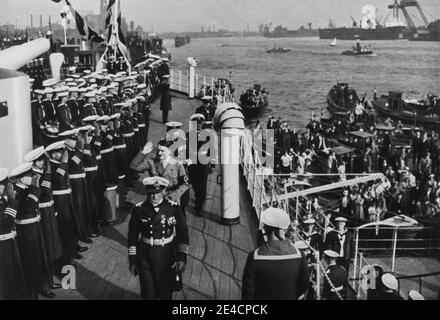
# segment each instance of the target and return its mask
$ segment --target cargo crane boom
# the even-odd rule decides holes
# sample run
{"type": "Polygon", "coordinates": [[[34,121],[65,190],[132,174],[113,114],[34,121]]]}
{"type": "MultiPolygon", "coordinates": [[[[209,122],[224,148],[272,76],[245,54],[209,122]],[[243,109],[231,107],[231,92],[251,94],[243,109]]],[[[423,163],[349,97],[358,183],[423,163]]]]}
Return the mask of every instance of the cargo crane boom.
{"type": "MultiPolygon", "coordinates": [[[[416,7],[418,11],[424,22],[426,28],[428,28],[429,23],[425,15],[418,2],[414,0],[401,0],[399,5],[398,6],[399,9],[401,9],[404,16],[407,22],[408,26],[411,30],[416,30],[416,27],[409,14],[406,8],[411,7],[416,7]]],[[[393,9],[394,9],[396,5],[394,3],[393,5],[389,5],[388,8],[393,9]]]]}

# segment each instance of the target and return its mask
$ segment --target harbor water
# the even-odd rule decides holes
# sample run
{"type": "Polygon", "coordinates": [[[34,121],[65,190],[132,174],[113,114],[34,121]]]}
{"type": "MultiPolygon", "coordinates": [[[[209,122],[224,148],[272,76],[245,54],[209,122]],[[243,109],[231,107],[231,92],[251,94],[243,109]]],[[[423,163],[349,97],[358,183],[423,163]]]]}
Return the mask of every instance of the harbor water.
{"type": "Polygon", "coordinates": [[[180,70],[186,70],[186,57],[193,56],[198,59],[198,74],[214,77],[229,77],[230,71],[236,91],[235,96],[238,97],[240,92],[257,83],[268,89],[270,101],[269,106],[263,116],[265,120],[271,114],[282,117],[289,122],[291,127],[303,128],[310,118],[312,110],[317,114],[326,107],[326,96],[329,90],[337,81],[346,82],[358,91],[360,97],[365,91],[371,100],[375,86],[379,95],[387,94],[389,90],[399,90],[403,92],[403,97],[422,99],[428,93],[440,94],[440,42],[413,42],[405,40],[393,41],[362,41],[362,46],[370,46],[376,55],[371,57],[358,57],[342,56],[340,52],[351,49],[354,45],[354,41],[338,41],[337,47],[329,47],[330,41],[313,38],[286,38],[272,39],[256,37],[228,37],[226,38],[208,38],[192,39],[190,44],[178,48],[174,48],[174,40],[165,40],[164,45],[172,55],[171,67],[180,70]],[[266,49],[276,47],[290,48],[291,52],[281,53],[266,53],[266,49]]]}

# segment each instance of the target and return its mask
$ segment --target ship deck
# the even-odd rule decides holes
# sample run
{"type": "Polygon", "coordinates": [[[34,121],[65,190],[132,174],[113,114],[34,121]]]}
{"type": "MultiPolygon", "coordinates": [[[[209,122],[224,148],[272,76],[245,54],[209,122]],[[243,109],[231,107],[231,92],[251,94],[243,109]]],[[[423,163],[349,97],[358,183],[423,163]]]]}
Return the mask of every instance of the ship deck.
{"type": "MultiPolygon", "coordinates": [[[[190,246],[186,270],[183,275],[183,281],[184,287],[182,291],[174,293],[174,298],[181,300],[235,300],[241,298],[241,282],[243,270],[248,253],[256,247],[256,241],[257,221],[251,210],[250,198],[244,184],[241,185],[240,214],[240,225],[227,226],[219,224],[221,208],[220,185],[216,183],[220,168],[214,168],[208,179],[207,200],[204,207],[204,218],[198,217],[194,215],[193,203],[194,195],[191,188],[191,199],[187,212],[187,222],[189,230],[190,246]]],[[[121,222],[105,228],[102,236],[95,238],[88,251],[84,252],[83,259],[79,260],[76,275],[76,289],[67,290],[61,289],[53,291],[57,294],[56,299],[65,300],[105,300],[109,299],[134,300],[140,299],[140,291],[138,278],[129,273],[127,243],[128,224],[130,216],[129,212],[123,211],[119,213],[121,222]]],[[[184,130],[188,129],[188,119],[199,105],[199,100],[190,100],[180,94],[173,94],[173,108],[169,115],[169,121],[182,121],[184,130]]],[[[149,140],[155,143],[165,136],[165,126],[161,121],[161,113],[158,100],[152,106],[152,111],[150,119],[149,140]]],[[[143,186],[139,182],[127,192],[127,201],[134,204],[144,201],[145,195],[143,186]]]]}

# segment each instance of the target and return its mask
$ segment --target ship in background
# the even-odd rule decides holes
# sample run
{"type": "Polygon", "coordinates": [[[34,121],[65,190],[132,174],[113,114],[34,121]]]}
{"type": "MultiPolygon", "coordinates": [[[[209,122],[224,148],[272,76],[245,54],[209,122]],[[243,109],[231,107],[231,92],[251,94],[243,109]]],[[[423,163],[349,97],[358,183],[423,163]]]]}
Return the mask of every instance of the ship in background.
{"type": "MultiPolygon", "coordinates": [[[[363,17],[360,21],[359,26],[356,20],[352,16],[353,23],[353,27],[336,27],[334,22],[330,20],[329,28],[319,29],[319,39],[332,39],[336,38],[340,40],[352,40],[355,36],[359,36],[363,40],[388,40],[409,39],[409,28],[400,16],[400,12],[402,9],[397,0],[393,4],[388,7],[392,10],[392,17],[388,19],[382,24],[377,20],[377,9],[373,6],[367,5],[362,8],[363,17]]],[[[411,1],[412,6],[417,6],[419,8],[417,1],[411,1]]],[[[403,7],[405,11],[406,13],[406,7],[403,7]]]]}
{"type": "Polygon", "coordinates": [[[276,26],[273,31],[269,31],[273,23],[268,23],[264,24],[259,24],[259,31],[264,37],[271,38],[278,38],[289,37],[293,38],[300,37],[318,37],[319,34],[317,29],[312,29],[312,23],[308,23],[308,29],[302,26],[297,30],[289,30],[281,25],[276,26]]]}

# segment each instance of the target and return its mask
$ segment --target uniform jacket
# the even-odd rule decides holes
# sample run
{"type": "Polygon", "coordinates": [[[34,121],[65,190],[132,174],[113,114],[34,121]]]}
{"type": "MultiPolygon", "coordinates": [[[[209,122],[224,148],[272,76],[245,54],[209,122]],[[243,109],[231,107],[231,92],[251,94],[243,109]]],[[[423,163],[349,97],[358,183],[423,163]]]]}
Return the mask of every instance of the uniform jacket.
{"type": "Polygon", "coordinates": [[[80,111],[80,107],[76,99],[72,98],[69,98],[66,103],[70,111],[71,116],[73,124],[79,125],[82,119],[81,120],[80,111]]]}
{"type": "Polygon", "coordinates": [[[136,263],[137,248],[139,241],[139,236],[148,239],[158,240],[173,237],[173,249],[175,250],[176,260],[186,262],[189,248],[189,244],[188,229],[185,217],[181,209],[176,203],[166,199],[163,199],[162,203],[158,205],[159,209],[157,212],[148,200],[135,206],[129,224],[128,238],[129,256],[129,262],[131,266],[136,263]]]}
{"type": "Polygon", "coordinates": [[[306,260],[303,254],[289,241],[268,241],[251,253],[248,256],[243,275],[242,292],[242,300],[295,300],[306,291],[308,285],[309,279],[308,269],[306,260]]]}
{"type": "Polygon", "coordinates": [[[74,129],[75,127],[73,123],[73,119],[69,108],[66,104],[59,104],[57,107],[57,118],[59,122],[59,128],[61,132],[74,129]]]}
{"type": "Polygon", "coordinates": [[[48,99],[43,99],[42,102],[45,112],[46,119],[45,119],[48,123],[48,121],[55,122],[57,121],[56,112],[56,110],[54,104],[48,99]]]}
{"type": "Polygon", "coordinates": [[[171,98],[170,89],[168,84],[162,84],[161,87],[161,93],[160,106],[160,110],[170,110],[172,109],[171,98]]]}
{"type": "Polygon", "coordinates": [[[336,293],[337,291],[344,299],[346,295],[346,289],[348,285],[348,280],[347,271],[342,266],[338,265],[330,265],[326,271],[327,276],[329,277],[334,287],[333,289],[328,281],[324,276],[323,298],[327,300],[340,300],[336,293]]]}
{"type": "MultiPolygon", "coordinates": [[[[324,246],[326,251],[328,249],[340,253],[341,247],[340,237],[341,235],[338,231],[334,230],[333,230],[328,233],[326,237],[326,241],[324,246]]],[[[348,231],[344,232],[345,238],[343,250],[343,254],[345,259],[352,259],[354,255],[354,238],[352,233],[348,231]]]]}

